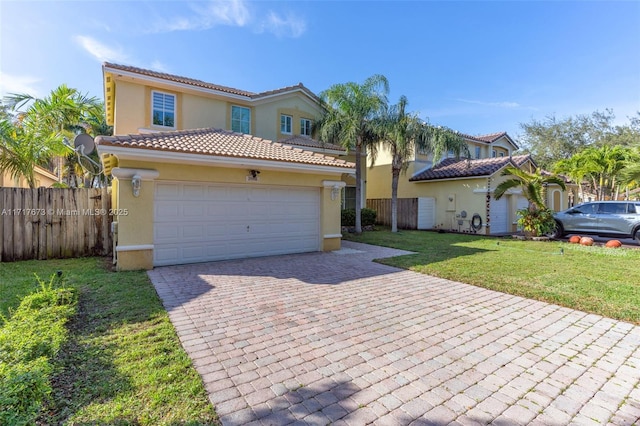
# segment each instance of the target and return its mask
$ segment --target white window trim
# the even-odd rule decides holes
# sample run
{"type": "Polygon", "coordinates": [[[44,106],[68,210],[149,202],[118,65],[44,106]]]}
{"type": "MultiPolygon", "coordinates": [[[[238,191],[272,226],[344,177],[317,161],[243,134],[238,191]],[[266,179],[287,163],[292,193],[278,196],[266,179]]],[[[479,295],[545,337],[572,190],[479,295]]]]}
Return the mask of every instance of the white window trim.
{"type": "MultiPolygon", "coordinates": [[[[251,134],[251,119],[252,121],[251,112],[251,108],[246,106],[238,105],[231,105],[230,125],[232,132],[233,130],[233,125],[234,121],[233,116],[233,108],[240,108],[245,109],[249,111],[249,119],[248,126],[249,128],[247,134],[251,134]]],[[[241,133],[245,133],[243,132],[238,132],[241,133]]]]}
{"type": "Polygon", "coordinates": [[[282,134],[292,134],[293,132],[293,118],[291,115],[285,114],[281,114],[280,117],[280,130],[282,134]],[[283,130],[283,125],[282,121],[284,117],[285,121],[285,128],[287,127],[290,129],[287,131],[283,130]]]}
{"type": "Polygon", "coordinates": [[[176,129],[177,115],[177,97],[175,94],[161,91],[157,90],[151,90],[151,113],[150,122],[151,126],[155,127],[159,127],[167,129],[176,129]],[[154,124],[154,94],[160,94],[166,96],[172,96],[174,100],[174,106],[173,110],[174,124],[173,126],[167,126],[163,124],[154,124]]]}
{"type": "Polygon", "coordinates": [[[312,120],[305,118],[301,118],[300,121],[300,134],[304,136],[311,136],[312,128],[312,120]],[[309,124],[309,132],[308,134],[303,132],[306,126],[303,126],[303,122],[308,122],[309,124]]]}

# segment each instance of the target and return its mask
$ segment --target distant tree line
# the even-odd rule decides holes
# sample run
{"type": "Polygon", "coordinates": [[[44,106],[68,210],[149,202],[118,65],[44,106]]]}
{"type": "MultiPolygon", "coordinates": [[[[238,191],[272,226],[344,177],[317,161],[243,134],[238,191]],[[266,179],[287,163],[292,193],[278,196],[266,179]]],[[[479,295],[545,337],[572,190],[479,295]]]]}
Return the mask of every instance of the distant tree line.
{"type": "Polygon", "coordinates": [[[519,138],[525,152],[531,153],[534,159],[541,168],[565,175],[578,184],[581,192],[578,196],[583,200],[592,197],[598,200],[615,199],[624,196],[628,198],[631,190],[640,187],[640,112],[628,119],[628,123],[621,125],[614,125],[615,116],[612,110],[608,109],[603,112],[596,111],[588,115],[578,115],[558,120],[555,116],[549,116],[544,119],[521,124],[524,134],[519,138]]]}

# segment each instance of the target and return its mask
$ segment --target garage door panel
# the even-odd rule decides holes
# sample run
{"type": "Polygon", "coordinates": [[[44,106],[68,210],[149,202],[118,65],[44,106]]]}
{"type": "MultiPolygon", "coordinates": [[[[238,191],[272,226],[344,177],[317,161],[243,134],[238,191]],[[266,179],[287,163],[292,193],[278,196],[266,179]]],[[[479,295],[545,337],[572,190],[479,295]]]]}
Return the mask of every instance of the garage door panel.
{"type": "Polygon", "coordinates": [[[318,189],[308,189],[273,187],[259,187],[190,183],[160,183],[156,187],[156,195],[154,237],[154,265],[163,265],[302,252],[318,250],[320,245],[320,193],[318,189]]]}
{"type": "Polygon", "coordinates": [[[177,226],[173,225],[174,226],[159,226],[161,227],[156,226],[154,231],[156,240],[165,241],[177,240],[179,238],[179,234],[180,230],[177,226]]]}
{"type": "Polygon", "coordinates": [[[185,203],[182,207],[183,217],[187,220],[200,220],[204,219],[206,210],[204,206],[200,203],[195,203],[191,202],[189,203],[185,203]]]}
{"type": "Polygon", "coordinates": [[[165,183],[156,183],[155,187],[156,191],[156,200],[163,199],[173,199],[177,198],[180,194],[179,195],[180,190],[179,185],[175,184],[165,183]]]}
{"type": "Polygon", "coordinates": [[[199,200],[203,199],[204,192],[205,188],[203,185],[190,185],[186,184],[188,185],[183,185],[182,190],[183,199],[199,199],[199,200]]]}
{"type": "Polygon", "coordinates": [[[180,217],[180,206],[172,204],[168,204],[161,202],[157,202],[154,211],[155,221],[170,221],[172,222],[176,220],[180,217]]]}

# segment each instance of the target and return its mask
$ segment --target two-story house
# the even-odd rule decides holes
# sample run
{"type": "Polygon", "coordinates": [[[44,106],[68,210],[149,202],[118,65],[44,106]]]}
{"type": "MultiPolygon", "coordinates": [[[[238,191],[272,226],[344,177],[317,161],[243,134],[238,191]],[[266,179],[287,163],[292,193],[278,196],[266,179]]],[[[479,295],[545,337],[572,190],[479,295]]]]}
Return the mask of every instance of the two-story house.
{"type": "Polygon", "coordinates": [[[317,142],[311,138],[312,123],[322,112],[318,97],[301,84],[259,93],[245,91],[184,77],[105,62],[103,71],[107,123],[114,126],[114,136],[95,138],[106,172],[113,175],[112,194],[116,225],[114,226],[118,269],[137,269],[163,265],[334,249],[340,248],[340,222],[341,192],[354,169],[353,163],[335,157],[346,154],[341,147],[317,142]]]}
{"type": "MultiPolygon", "coordinates": [[[[469,158],[457,159],[450,154],[434,163],[432,156],[417,149],[409,162],[406,174],[399,179],[398,198],[414,201],[405,205],[416,210],[407,216],[411,222],[399,226],[421,229],[441,229],[486,234],[501,234],[514,231],[517,218],[517,210],[527,207],[528,202],[518,190],[512,190],[499,200],[494,199],[493,192],[497,185],[506,179],[501,173],[509,165],[532,171],[536,170],[536,165],[529,155],[512,155],[519,147],[505,131],[481,136],[461,135],[466,142],[469,150],[469,158]]],[[[391,198],[390,178],[391,174],[391,154],[382,148],[373,166],[368,169],[366,194],[369,206],[377,206],[391,198]]],[[[565,193],[556,187],[548,189],[549,207],[556,211],[567,208],[575,192],[565,193]]]]}

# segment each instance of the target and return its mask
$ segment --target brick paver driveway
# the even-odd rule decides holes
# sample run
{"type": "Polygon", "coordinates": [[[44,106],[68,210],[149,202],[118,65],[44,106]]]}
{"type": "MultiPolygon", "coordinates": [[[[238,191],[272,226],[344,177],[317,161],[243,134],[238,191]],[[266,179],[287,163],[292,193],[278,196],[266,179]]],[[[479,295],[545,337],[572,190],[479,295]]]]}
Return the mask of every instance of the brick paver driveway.
{"type": "Polygon", "coordinates": [[[372,259],[404,254],[396,250],[344,242],[341,252],[307,254],[158,268],[149,273],[183,344],[198,370],[224,425],[264,424],[361,425],[370,423],[396,425],[494,424],[498,425],[633,424],[640,418],[640,328],[627,323],[373,263],[372,259]]]}

